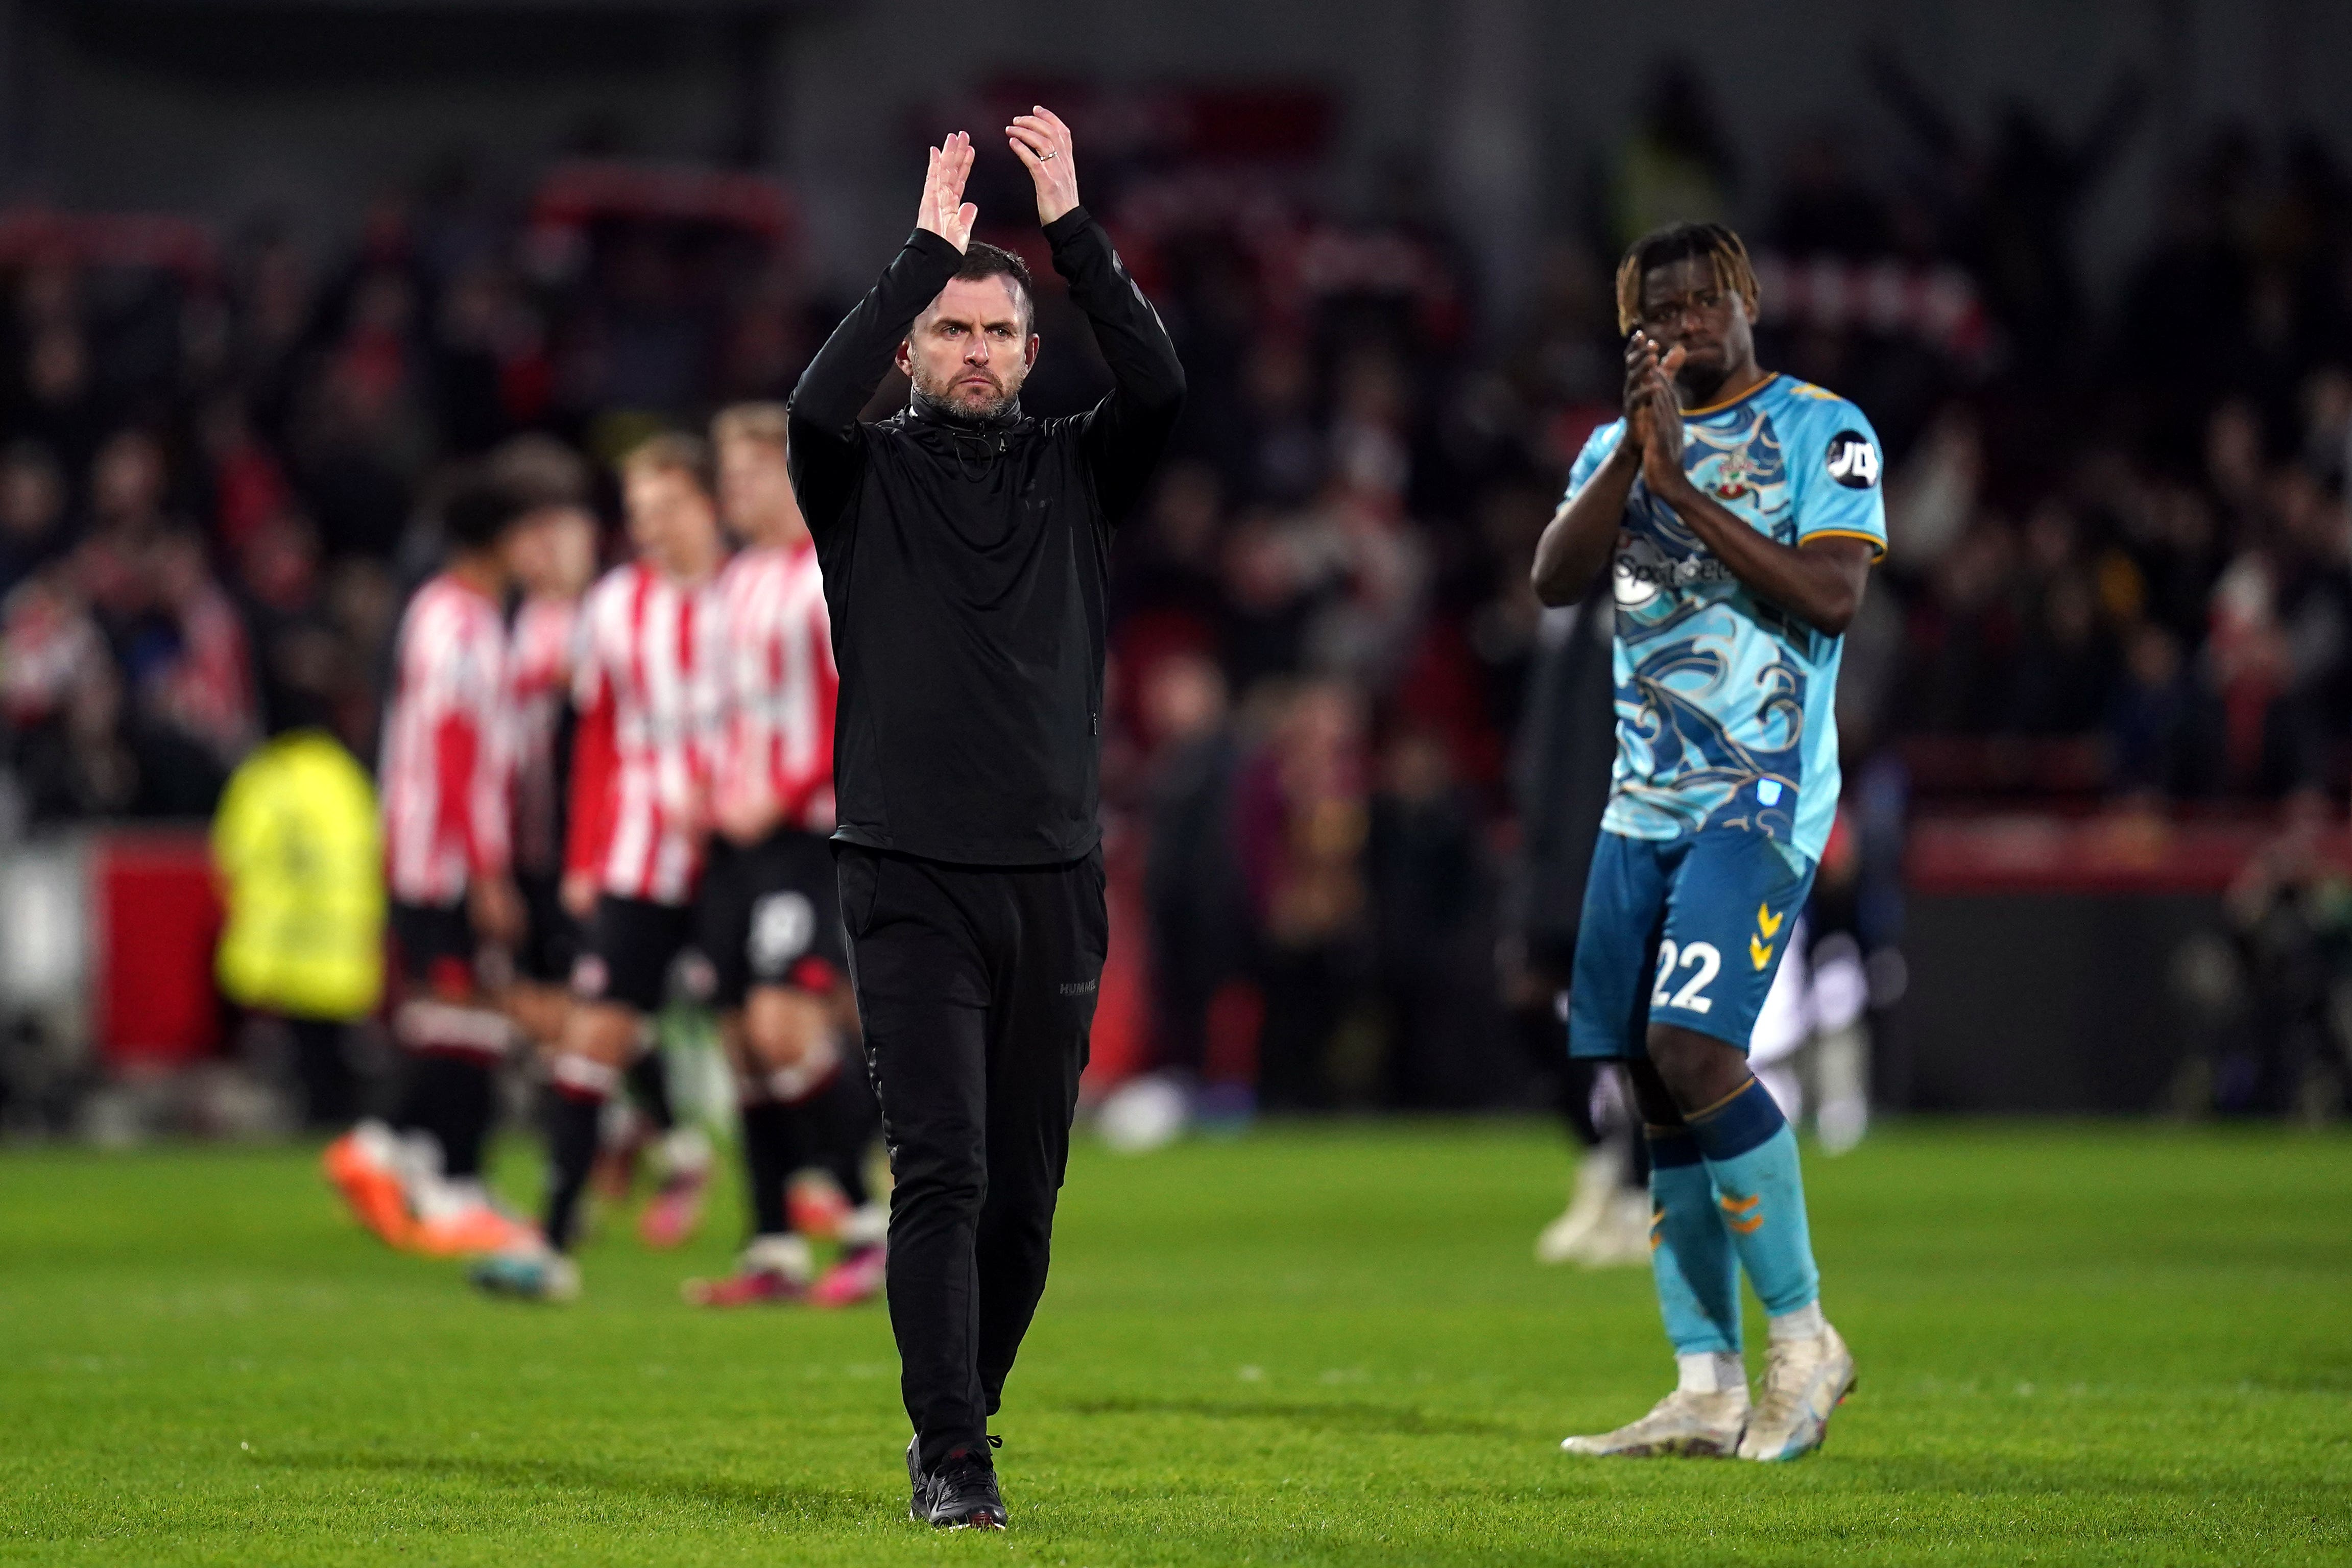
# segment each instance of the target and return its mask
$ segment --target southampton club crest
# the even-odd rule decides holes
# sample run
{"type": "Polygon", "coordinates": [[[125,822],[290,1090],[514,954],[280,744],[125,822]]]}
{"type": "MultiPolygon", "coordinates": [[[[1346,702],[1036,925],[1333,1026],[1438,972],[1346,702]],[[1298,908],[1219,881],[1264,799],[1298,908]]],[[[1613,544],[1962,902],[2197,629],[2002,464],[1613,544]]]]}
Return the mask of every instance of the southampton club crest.
{"type": "Polygon", "coordinates": [[[1710,465],[1702,481],[1709,494],[1721,502],[1735,501],[1749,494],[1751,487],[1762,476],[1762,466],[1751,462],[1748,450],[1743,447],[1724,453],[1710,465]]]}

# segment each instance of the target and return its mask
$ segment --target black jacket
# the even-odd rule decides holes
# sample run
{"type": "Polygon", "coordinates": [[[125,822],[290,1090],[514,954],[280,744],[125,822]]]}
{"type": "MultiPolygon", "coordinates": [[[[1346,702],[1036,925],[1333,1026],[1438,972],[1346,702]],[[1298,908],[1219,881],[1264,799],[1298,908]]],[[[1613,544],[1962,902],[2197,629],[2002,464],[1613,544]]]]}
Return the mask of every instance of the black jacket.
{"type": "Polygon", "coordinates": [[[1013,412],[986,423],[952,420],[914,404],[877,424],[857,418],[914,321],[954,274],[961,254],[943,238],[919,229],[808,366],[791,400],[790,465],[796,494],[819,550],[841,682],[834,751],[839,840],[965,864],[1034,865],[1077,860],[1097,845],[1108,551],[1113,528],[1138,502],[1181,409],[1185,380],[1171,340],[1092,218],[1080,207],[1045,229],[1055,267],[1089,319],[1116,384],[1092,411],[1045,422],[1013,412]]]}

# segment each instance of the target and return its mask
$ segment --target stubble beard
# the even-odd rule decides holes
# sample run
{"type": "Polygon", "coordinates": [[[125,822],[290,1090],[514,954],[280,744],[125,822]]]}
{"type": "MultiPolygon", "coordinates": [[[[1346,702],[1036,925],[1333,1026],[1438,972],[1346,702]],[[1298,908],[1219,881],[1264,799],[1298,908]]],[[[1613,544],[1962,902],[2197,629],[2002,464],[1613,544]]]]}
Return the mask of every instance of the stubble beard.
{"type": "Polygon", "coordinates": [[[964,387],[952,383],[943,389],[919,377],[913,383],[913,395],[917,402],[931,411],[971,421],[989,421],[1005,414],[1017,401],[1019,384],[1008,388],[995,382],[984,392],[976,387],[964,387]]]}

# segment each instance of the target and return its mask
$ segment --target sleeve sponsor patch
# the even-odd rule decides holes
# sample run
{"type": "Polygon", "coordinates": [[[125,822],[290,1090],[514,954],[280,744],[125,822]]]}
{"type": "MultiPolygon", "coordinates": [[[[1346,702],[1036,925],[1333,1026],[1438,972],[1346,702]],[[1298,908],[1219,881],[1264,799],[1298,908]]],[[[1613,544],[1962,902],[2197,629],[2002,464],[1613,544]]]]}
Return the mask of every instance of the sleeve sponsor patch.
{"type": "Polygon", "coordinates": [[[1831,476],[1837,483],[1849,488],[1866,489],[1875,485],[1880,477],[1881,460],[1877,448],[1868,437],[1857,431],[1847,429],[1839,432],[1829,440],[1826,455],[1826,466],[1831,476]]]}

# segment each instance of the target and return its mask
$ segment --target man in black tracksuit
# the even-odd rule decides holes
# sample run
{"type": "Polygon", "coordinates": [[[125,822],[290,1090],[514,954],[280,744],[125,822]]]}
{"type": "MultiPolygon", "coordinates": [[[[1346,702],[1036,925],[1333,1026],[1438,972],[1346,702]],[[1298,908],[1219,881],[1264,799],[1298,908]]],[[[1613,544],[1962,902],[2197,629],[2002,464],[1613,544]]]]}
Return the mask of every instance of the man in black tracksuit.
{"type": "Polygon", "coordinates": [[[1027,271],[1016,256],[969,241],[976,209],[961,200],[973,150],[961,132],[933,151],[917,232],[810,365],[791,400],[791,476],[820,553],[841,681],[835,734],[836,860],[855,986],[896,1179],[888,1238],[887,1295],[915,1438],[908,1452],[915,1516],[942,1526],[1003,1526],[986,1427],[1045,1281],[1050,1230],[1108,936],[1097,821],[1107,564],[1112,529],[1137,502],[1176,420],[1185,383],[1171,339],[1076,195],[1068,128],[1042,108],[1005,129],[1013,152],[1031,171],[1054,263],[1091,322],[1115,388],[1088,413],[1045,422],[1024,416],[1016,396],[1038,350],[1027,271]],[[894,361],[914,382],[910,405],[880,423],[860,423],[860,410],[894,361]]]}

